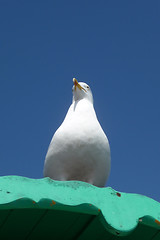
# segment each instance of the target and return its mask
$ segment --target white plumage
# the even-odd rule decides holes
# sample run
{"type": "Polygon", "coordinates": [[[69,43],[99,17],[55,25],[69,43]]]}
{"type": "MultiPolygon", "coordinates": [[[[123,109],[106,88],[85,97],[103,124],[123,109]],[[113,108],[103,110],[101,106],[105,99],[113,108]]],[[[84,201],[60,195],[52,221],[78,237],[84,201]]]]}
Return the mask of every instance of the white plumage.
{"type": "Polygon", "coordinates": [[[74,85],[72,89],[73,93],[73,100],[71,105],[63,122],[54,134],[50,144],[48,150],[45,161],[44,168],[44,176],[49,177],[55,180],[60,180],[64,181],[73,180],[83,181],[100,187],[104,186],[108,178],[110,170],[110,149],[109,145],[108,140],[99,123],[94,109],[92,93],[90,87],[86,83],[78,82],[75,78],[73,79],[74,85]]]}

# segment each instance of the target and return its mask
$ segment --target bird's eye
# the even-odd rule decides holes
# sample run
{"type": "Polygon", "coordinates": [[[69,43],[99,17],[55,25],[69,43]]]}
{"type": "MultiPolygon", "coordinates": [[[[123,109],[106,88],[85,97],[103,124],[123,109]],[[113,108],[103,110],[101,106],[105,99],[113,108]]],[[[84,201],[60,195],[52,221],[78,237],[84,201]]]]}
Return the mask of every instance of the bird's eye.
{"type": "Polygon", "coordinates": [[[89,86],[87,86],[87,89],[89,89],[89,86]]]}

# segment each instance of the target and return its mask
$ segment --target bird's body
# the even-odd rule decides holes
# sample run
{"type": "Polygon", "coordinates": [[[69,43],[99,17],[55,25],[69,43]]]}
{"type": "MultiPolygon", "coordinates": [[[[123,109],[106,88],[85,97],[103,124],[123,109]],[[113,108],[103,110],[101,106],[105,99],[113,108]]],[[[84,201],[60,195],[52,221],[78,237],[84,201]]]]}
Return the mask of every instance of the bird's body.
{"type": "Polygon", "coordinates": [[[89,98],[84,97],[87,92],[86,83],[77,83],[83,88],[81,89],[75,84],[73,88],[73,101],[63,122],[57,130],[54,135],[52,139],[46,156],[44,168],[44,175],[53,179],[65,181],[70,180],[75,180],[87,182],[100,187],[104,186],[109,175],[110,169],[110,150],[108,140],[101,127],[97,119],[93,104],[92,92],[89,98]]]}

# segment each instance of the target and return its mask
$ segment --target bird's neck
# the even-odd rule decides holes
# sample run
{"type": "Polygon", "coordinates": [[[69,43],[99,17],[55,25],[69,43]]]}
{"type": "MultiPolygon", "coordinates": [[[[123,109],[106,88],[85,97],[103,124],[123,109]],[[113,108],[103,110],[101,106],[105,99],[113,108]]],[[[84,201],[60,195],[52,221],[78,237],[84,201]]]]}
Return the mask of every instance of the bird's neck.
{"type": "Polygon", "coordinates": [[[83,99],[78,101],[73,101],[70,107],[66,116],[66,118],[74,117],[72,116],[74,115],[81,116],[85,117],[90,115],[91,116],[96,117],[96,114],[94,108],[93,103],[87,100],[87,99],[83,99]]]}

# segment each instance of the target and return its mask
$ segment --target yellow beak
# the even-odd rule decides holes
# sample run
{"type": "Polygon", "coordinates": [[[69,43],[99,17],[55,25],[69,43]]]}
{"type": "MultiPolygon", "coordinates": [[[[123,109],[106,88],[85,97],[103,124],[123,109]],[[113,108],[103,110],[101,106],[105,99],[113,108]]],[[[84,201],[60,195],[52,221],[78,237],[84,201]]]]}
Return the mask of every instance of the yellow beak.
{"type": "Polygon", "coordinates": [[[75,86],[75,91],[77,86],[81,91],[83,89],[86,93],[86,91],[78,82],[76,78],[73,78],[73,82],[75,86]]]}

